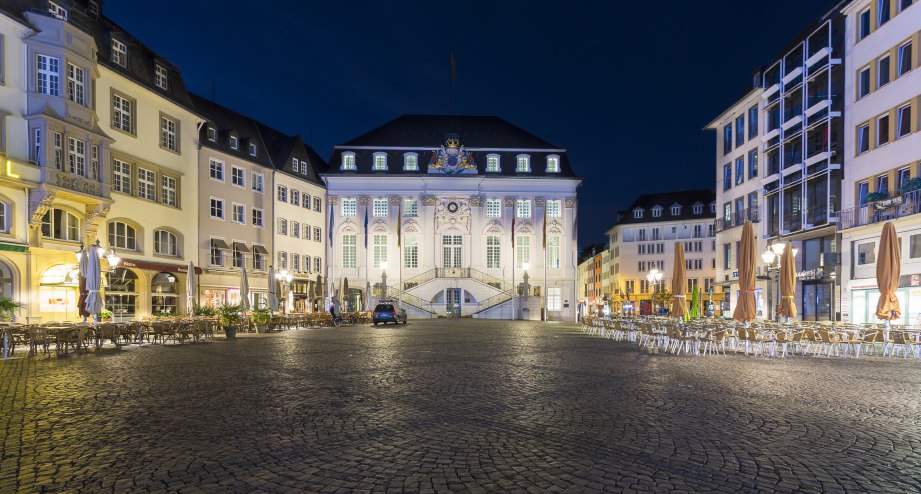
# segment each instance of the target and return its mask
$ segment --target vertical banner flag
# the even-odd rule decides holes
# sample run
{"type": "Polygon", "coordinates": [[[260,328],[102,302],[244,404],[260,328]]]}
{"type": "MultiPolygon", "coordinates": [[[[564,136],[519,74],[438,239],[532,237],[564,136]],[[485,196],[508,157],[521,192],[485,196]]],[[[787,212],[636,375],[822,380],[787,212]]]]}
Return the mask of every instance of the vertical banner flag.
{"type": "Polygon", "coordinates": [[[547,242],[547,201],[545,203],[543,214],[543,249],[546,250],[547,242]]]}
{"type": "Polygon", "coordinates": [[[512,226],[511,230],[512,230],[511,234],[512,240],[512,247],[514,250],[515,246],[515,233],[516,217],[516,213],[513,213],[513,217],[512,226]]]}
{"type": "Polygon", "coordinates": [[[333,225],[334,219],[333,210],[333,206],[328,206],[329,210],[329,222],[327,226],[329,242],[329,246],[332,247],[333,243],[333,225]]]}
{"type": "Polygon", "coordinates": [[[368,207],[370,207],[366,205],[366,209],[365,214],[363,228],[364,226],[364,245],[365,249],[367,249],[368,243],[368,226],[369,222],[368,217],[368,207]]]}
{"type": "Polygon", "coordinates": [[[402,208],[402,199],[400,205],[398,208],[398,212],[397,233],[397,245],[398,249],[401,248],[401,242],[402,232],[401,228],[402,208]]]}

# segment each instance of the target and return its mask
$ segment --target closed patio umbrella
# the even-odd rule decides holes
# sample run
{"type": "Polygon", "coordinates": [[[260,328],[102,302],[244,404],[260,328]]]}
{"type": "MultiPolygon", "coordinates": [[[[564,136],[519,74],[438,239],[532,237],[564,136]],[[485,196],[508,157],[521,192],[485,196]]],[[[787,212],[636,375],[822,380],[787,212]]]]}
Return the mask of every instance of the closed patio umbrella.
{"type": "Polygon", "coordinates": [[[675,242],[675,250],[673,271],[672,284],[672,290],[673,298],[671,312],[673,316],[683,318],[687,313],[687,303],[686,299],[687,285],[686,267],[683,246],[683,242],[675,242]]]}
{"type": "Polygon", "coordinates": [[[747,325],[755,319],[756,312],[755,295],[755,239],[752,225],[750,221],[746,221],[743,226],[742,234],[738,256],[738,265],[740,294],[733,315],[734,319],[747,325]]]}
{"type": "Polygon", "coordinates": [[[103,306],[103,299],[100,291],[101,285],[101,274],[99,250],[102,248],[97,245],[92,245],[83,257],[86,259],[86,284],[87,296],[85,305],[85,309],[89,314],[93,314],[95,319],[97,320],[103,306]]]}
{"type": "Polygon", "coordinates": [[[194,311],[196,295],[196,279],[195,268],[193,262],[189,260],[187,271],[186,290],[188,314],[190,317],[194,315],[194,311]]]}
{"type": "Polygon", "coordinates": [[[244,262],[241,274],[241,284],[240,288],[241,292],[241,303],[243,311],[249,311],[251,307],[249,299],[249,286],[247,273],[244,262]]]}
{"type": "Polygon", "coordinates": [[[880,293],[880,297],[878,301],[876,314],[878,319],[884,319],[886,323],[884,338],[887,342],[889,338],[889,329],[892,319],[899,319],[901,315],[900,304],[895,294],[899,284],[900,270],[900,247],[894,226],[891,222],[886,222],[883,228],[878,253],[876,269],[876,277],[880,293]]]}
{"type": "Polygon", "coordinates": [[[348,307],[348,300],[347,296],[349,287],[349,285],[347,277],[343,277],[340,282],[339,297],[340,303],[344,304],[347,311],[348,307]]]}
{"type": "Polygon", "coordinates": [[[88,294],[86,290],[86,277],[87,257],[87,253],[81,244],[81,254],[78,266],[78,285],[79,297],[77,307],[78,305],[78,315],[84,318],[84,320],[91,315],[86,309],[86,301],[88,294]]]}
{"type": "Polygon", "coordinates": [[[274,268],[270,265],[268,272],[268,291],[269,307],[272,312],[278,311],[278,301],[276,293],[276,284],[274,268]]]}
{"type": "Polygon", "coordinates": [[[788,322],[790,318],[796,318],[797,312],[794,295],[796,283],[793,248],[793,243],[788,243],[782,254],[780,278],[780,283],[781,299],[778,308],[778,314],[786,317],[788,322]]]}

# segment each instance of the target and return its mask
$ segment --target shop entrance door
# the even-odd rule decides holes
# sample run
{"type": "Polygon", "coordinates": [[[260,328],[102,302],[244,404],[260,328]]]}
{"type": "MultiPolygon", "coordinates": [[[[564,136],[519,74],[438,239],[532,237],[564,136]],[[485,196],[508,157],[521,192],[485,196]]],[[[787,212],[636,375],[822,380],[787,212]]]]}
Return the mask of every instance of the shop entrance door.
{"type": "Polygon", "coordinates": [[[801,310],[801,317],[803,321],[823,321],[832,320],[832,302],[833,284],[825,283],[817,284],[803,284],[803,300],[801,310]]]}

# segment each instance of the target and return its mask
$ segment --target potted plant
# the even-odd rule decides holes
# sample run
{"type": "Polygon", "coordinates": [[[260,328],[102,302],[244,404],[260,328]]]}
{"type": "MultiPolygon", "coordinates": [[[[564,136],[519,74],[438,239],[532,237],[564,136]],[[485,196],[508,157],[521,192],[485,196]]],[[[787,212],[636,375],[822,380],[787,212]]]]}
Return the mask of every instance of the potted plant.
{"type": "Polygon", "coordinates": [[[100,311],[99,315],[100,321],[106,322],[110,322],[113,318],[113,313],[109,310],[103,307],[100,311]]]}
{"type": "Polygon", "coordinates": [[[235,339],[236,334],[241,318],[240,314],[242,310],[242,306],[238,304],[222,304],[217,310],[220,323],[224,330],[227,339],[235,339]]]}
{"type": "Polygon", "coordinates": [[[10,297],[0,296],[0,319],[9,320],[14,317],[14,313],[18,312],[25,307],[21,302],[10,297]]]}
{"type": "Polygon", "coordinates": [[[255,325],[258,333],[264,333],[268,332],[272,317],[272,311],[268,308],[258,308],[251,311],[251,315],[253,322],[255,325]]]}
{"type": "Polygon", "coordinates": [[[200,305],[196,304],[193,308],[193,315],[203,317],[213,317],[217,315],[217,310],[214,306],[200,305]]]}

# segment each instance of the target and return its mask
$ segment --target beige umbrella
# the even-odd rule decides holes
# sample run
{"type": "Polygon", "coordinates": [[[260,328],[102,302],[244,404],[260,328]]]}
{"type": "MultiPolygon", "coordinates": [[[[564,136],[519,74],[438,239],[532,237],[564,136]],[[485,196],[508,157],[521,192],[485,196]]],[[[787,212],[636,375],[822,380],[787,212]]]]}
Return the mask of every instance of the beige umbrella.
{"type": "Polygon", "coordinates": [[[747,220],[743,226],[741,241],[738,256],[738,266],[740,293],[733,315],[733,319],[747,324],[755,319],[756,312],[755,295],[755,239],[751,222],[747,220]]]}
{"type": "Polygon", "coordinates": [[[672,293],[673,297],[671,313],[673,316],[683,318],[687,313],[687,304],[686,300],[687,286],[686,266],[683,246],[682,242],[675,242],[675,250],[672,283],[672,293]]]}
{"type": "Polygon", "coordinates": [[[796,280],[795,273],[795,260],[793,252],[793,243],[788,243],[782,254],[780,277],[780,283],[781,299],[777,311],[780,316],[784,316],[788,319],[797,317],[797,311],[794,297],[796,280]]]}
{"type": "Polygon", "coordinates": [[[881,294],[877,306],[877,318],[886,320],[886,329],[884,337],[888,341],[888,333],[890,321],[901,317],[900,305],[895,293],[899,285],[900,269],[900,247],[895,229],[891,222],[886,222],[883,228],[877,257],[876,274],[877,282],[881,294]]]}
{"type": "Polygon", "coordinates": [[[340,284],[340,291],[339,296],[340,302],[346,304],[346,307],[348,307],[347,300],[349,285],[347,277],[342,277],[340,284]]]}

